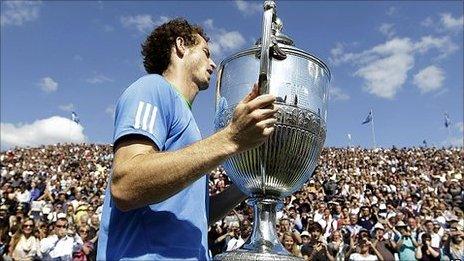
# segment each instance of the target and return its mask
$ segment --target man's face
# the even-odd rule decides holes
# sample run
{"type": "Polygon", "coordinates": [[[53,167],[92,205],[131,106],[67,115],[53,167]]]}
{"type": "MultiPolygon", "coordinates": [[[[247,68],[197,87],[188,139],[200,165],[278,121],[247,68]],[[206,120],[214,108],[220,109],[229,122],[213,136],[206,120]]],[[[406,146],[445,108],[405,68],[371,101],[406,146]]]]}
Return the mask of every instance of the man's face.
{"type": "Polygon", "coordinates": [[[370,212],[368,208],[363,208],[362,211],[362,215],[367,217],[368,215],[369,217],[370,212]]]}
{"type": "Polygon", "coordinates": [[[351,215],[350,218],[350,223],[353,225],[357,223],[358,219],[356,215],[351,215]]]}
{"type": "Polygon", "coordinates": [[[94,226],[99,226],[99,217],[95,215],[93,215],[91,219],[91,224],[94,226]]]}
{"type": "Polygon", "coordinates": [[[378,240],[381,240],[383,238],[384,234],[384,230],[382,229],[377,229],[376,232],[376,236],[378,240]]]}
{"type": "Polygon", "coordinates": [[[290,229],[290,225],[289,220],[285,219],[283,219],[282,221],[281,219],[280,226],[280,227],[286,231],[289,231],[290,229]]]}
{"type": "Polygon", "coordinates": [[[197,44],[189,47],[187,47],[185,54],[186,69],[190,72],[193,82],[197,85],[199,90],[205,90],[208,88],[211,76],[216,66],[210,57],[210,53],[208,45],[204,38],[196,34],[197,44]]]}
{"type": "Polygon", "coordinates": [[[302,242],[302,243],[306,245],[307,244],[309,243],[310,239],[310,237],[308,236],[301,236],[302,242]]]}
{"type": "Polygon", "coordinates": [[[317,229],[313,229],[315,230],[311,231],[311,235],[313,239],[319,239],[320,235],[321,237],[322,232],[317,229]]]}
{"type": "Polygon", "coordinates": [[[66,220],[60,219],[56,221],[55,226],[55,232],[58,237],[61,238],[65,236],[67,232],[68,222],[66,220]]]}
{"type": "Polygon", "coordinates": [[[0,219],[3,219],[7,217],[7,211],[2,209],[1,211],[0,209],[0,219]]]}
{"type": "Polygon", "coordinates": [[[434,226],[432,222],[427,222],[426,224],[426,228],[429,233],[433,231],[434,226]]]}

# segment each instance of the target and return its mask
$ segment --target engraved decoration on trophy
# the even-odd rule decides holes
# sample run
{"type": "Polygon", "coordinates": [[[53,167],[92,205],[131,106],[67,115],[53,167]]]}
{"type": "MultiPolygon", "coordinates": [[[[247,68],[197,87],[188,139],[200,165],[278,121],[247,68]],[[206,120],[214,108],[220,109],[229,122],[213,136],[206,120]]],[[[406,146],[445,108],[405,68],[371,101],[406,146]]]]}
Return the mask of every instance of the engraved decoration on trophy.
{"type": "Polygon", "coordinates": [[[276,218],[276,207],[282,203],[283,198],[300,189],[309,179],[314,171],[325,140],[328,96],[328,89],[331,76],[328,67],[317,57],[295,47],[292,39],[282,33],[282,22],[276,15],[276,6],[274,1],[265,1],[264,6],[262,37],[254,47],[237,53],[223,60],[218,71],[216,97],[216,110],[215,127],[217,131],[225,127],[230,122],[234,109],[239,102],[249,91],[252,85],[258,81],[260,94],[271,93],[277,97],[275,104],[278,108],[275,130],[265,143],[258,147],[233,156],[224,162],[224,167],[230,179],[238,186],[240,190],[251,198],[247,201],[254,207],[253,233],[241,249],[216,255],[215,260],[301,260],[287,252],[279,241],[275,228],[276,218]]]}

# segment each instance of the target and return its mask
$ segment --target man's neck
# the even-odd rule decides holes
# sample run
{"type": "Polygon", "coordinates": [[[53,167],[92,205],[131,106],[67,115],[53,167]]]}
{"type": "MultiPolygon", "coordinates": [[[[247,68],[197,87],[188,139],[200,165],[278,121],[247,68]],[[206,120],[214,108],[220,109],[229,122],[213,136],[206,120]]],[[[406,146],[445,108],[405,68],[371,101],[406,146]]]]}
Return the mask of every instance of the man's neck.
{"type": "Polygon", "coordinates": [[[173,85],[182,96],[191,104],[192,104],[198,92],[198,88],[194,82],[187,78],[187,76],[181,70],[177,70],[170,67],[164,72],[162,76],[172,85],[173,85]]]}

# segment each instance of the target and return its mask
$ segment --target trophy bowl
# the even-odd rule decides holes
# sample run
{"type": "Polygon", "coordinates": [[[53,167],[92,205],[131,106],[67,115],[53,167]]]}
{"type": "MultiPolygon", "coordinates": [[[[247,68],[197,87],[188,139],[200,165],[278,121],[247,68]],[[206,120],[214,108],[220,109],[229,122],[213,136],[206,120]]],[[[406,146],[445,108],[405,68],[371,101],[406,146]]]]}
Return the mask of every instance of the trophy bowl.
{"type": "Polygon", "coordinates": [[[260,93],[269,93],[276,96],[275,106],[277,107],[275,130],[269,138],[260,146],[228,158],[223,165],[229,177],[241,191],[250,197],[249,202],[254,208],[253,233],[241,249],[215,256],[214,260],[285,260],[300,259],[291,255],[280,243],[275,229],[277,205],[281,204],[283,198],[300,189],[309,179],[314,171],[325,140],[328,96],[328,89],[331,76],[329,68],[317,57],[295,47],[291,39],[279,32],[282,26],[275,16],[275,4],[271,1],[265,1],[263,21],[263,40],[251,48],[237,53],[223,60],[218,69],[216,92],[216,107],[215,126],[216,132],[229,124],[236,106],[259,78],[260,93]],[[273,27],[269,26],[272,21],[273,27]]]}

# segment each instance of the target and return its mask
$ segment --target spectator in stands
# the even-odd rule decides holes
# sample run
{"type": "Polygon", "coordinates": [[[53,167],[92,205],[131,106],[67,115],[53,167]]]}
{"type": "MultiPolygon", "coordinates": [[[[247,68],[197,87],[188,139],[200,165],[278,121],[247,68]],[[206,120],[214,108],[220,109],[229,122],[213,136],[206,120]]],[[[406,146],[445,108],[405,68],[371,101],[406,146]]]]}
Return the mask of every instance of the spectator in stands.
{"type": "Polygon", "coordinates": [[[294,240],[293,238],[293,234],[291,232],[287,231],[288,232],[284,232],[282,239],[283,238],[282,244],[287,251],[293,255],[298,257],[302,257],[302,256],[301,252],[297,244],[294,240]]]}
{"type": "Polygon", "coordinates": [[[427,232],[426,232],[421,235],[421,241],[422,243],[416,249],[416,251],[415,256],[417,260],[440,260],[440,249],[438,248],[432,247],[432,239],[431,235],[427,232]]]}
{"type": "Polygon", "coordinates": [[[400,235],[399,239],[396,243],[396,248],[398,252],[399,258],[401,260],[414,260],[415,258],[415,250],[419,245],[416,240],[416,238],[412,233],[411,228],[406,225],[403,221],[401,221],[396,224],[396,230],[399,231],[400,235]]]}
{"type": "Polygon", "coordinates": [[[330,243],[328,243],[327,248],[328,252],[327,253],[330,260],[332,260],[341,261],[345,259],[345,255],[347,250],[349,246],[345,243],[342,237],[342,232],[341,234],[340,230],[337,230],[333,232],[331,236],[330,243]]]}
{"type": "Polygon", "coordinates": [[[34,236],[33,232],[35,225],[33,219],[27,218],[23,220],[23,221],[21,226],[12,237],[10,242],[10,246],[9,252],[11,256],[14,260],[34,260],[40,257],[40,243],[38,239],[34,236]]]}
{"type": "Polygon", "coordinates": [[[64,213],[60,213],[57,220],[54,225],[54,234],[47,237],[40,242],[40,249],[42,256],[43,260],[72,260],[73,253],[78,252],[82,249],[83,244],[82,239],[76,233],[73,227],[68,227],[68,221],[64,213]]]}
{"type": "Polygon", "coordinates": [[[369,260],[369,261],[373,260],[377,260],[382,261],[384,260],[382,256],[368,239],[361,239],[359,243],[359,247],[357,249],[354,253],[350,254],[349,259],[350,261],[369,260]],[[374,252],[376,254],[370,254],[370,251],[374,252]]]}
{"type": "MultiPolygon", "coordinates": [[[[361,208],[359,216],[358,225],[369,231],[370,231],[377,222],[377,220],[375,216],[371,213],[371,210],[369,206],[365,205],[361,207],[361,208]]],[[[369,191],[371,190],[367,190],[365,191],[369,191]]]]}
{"type": "Polygon", "coordinates": [[[374,227],[373,228],[373,239],[372,244],[381,255],[383,260],[393,260],[395,259],[394,254],[396,251],[396,247],[397,247],[393,240],[394,239],[385,239],[384,234],[385,230],[384,226],[380,223],[376,223],[374,227]]]}
{"type": "Polygon", "coordinates": [[[89,236],[90,226],[88,225],[81,225],[78,229],[78,234],[81,239],[83,243],[82,248],[78,251],[73,253],[73,261],[83,261],[92,260],[90,256],[95,256],[96,253],[94,244],[89,236]]]}
{"type": "Polygon", "coordinates": [[[226,247],[226,251],[232,251],[237,249],[241,247],[245,242],[243,238],[241,236],[241,231],[239,225],[234,223],[234,224],[230,229],[230,233],[229,231],[230,238],[227,243],[226,247]]]}

